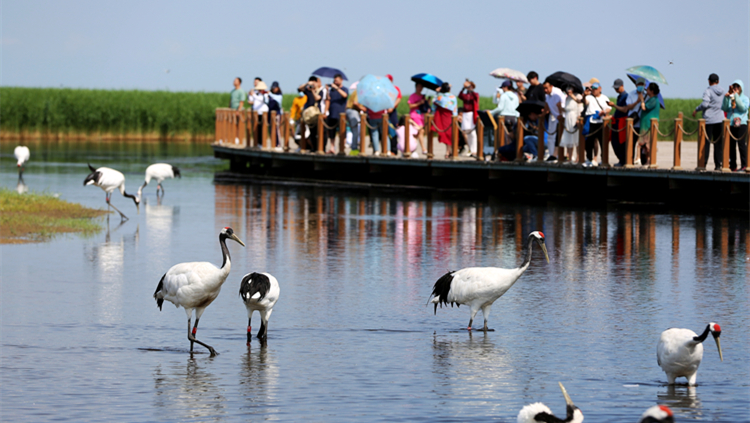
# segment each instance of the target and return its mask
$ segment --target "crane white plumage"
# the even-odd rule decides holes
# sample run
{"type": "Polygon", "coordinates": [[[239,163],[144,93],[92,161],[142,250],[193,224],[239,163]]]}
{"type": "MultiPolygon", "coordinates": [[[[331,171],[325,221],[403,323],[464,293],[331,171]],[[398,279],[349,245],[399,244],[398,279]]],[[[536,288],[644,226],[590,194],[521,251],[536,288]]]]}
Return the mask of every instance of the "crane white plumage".
{"type": "Polygon", "coordinates": [[[161,311],[164,300],[172,302],[175,306],[184,308],[188,318],[188,338],[191,344],[190,351],[193,352],[193,344],[197,343],[207,348],[213,356],[218,355],[214,348],[195,338],[199,321],[206,308],[217,298],[224,283],[231,269],[230,253],[226,244],[227,239],[234,240],[244,247],[245,245],[234,233],[233,228],[225,227],[219,232],[219,240],[223,257],[223,262],[220,268],[209,262],[191,262],[181,263],[173,266],[164,274],[159,283],[154,294],[157,305],[161,311]],[[191,330],[192,311],[195,310],[195,324],[191,330]]]}
{"type": "Polygon", "coordinates": [[[165,179],[169,179],[177,177],[181,178],[180,170],[176,167],[165,163],[158,163],[148,166],[145,172],[145,179],[143,185],[138,190],[138,196],[140,199],[143,189],[150,183],[151,179],[157,180],[157,197],[159,194],[160,189],[163,197],[164,193],[164,189],[162,183],[165,179]]]}
{"type": "Polygon", "coordinates": [[[125,177],[121,172],[107,167],[94,168],[89,163],[88,167],[92,172],[85,178],[83,186],[94,185],[105,191],[106,195],[106,204],[116,210],[121,216],[123,220],[129,219],[121,211],[111,204],[111,194],[117,188],[123,196],[132,199],[139,211],[140,197],[129,194],[125,191],[125,177]]]}
{"type": "Polygon", "coordinates": [[[669,407],[662,405],[655,405],[646,410],[642,415],[638,423],[674,423],[673,413],[669,407]]]}
{"type": "Polygon", "coordinates": [[[267,338],[268,321],[280,294],[280,288],[277,279],[269,273],[257,273],[253,272],[244,276],[241,282],[239,293],[246,307],[248,316],[247,337],[247,345],[250,345],[251,339],[251,320],[253,312],[257,310],[259,312],[261,320],[261,326],[256,338],[263,340],[267,338]]]}
{"type": "Polygon", "coordinates": [[[14,150],[14,155],[17,161],[17,167],[20,175],[23,173],[25,164],[29,161],[30,157],[30,149],[26,146],[16,146],[14,150]]]}
{"type": "Polygon", "coordinates": [[[689,385],[695,385],[697,377],[697,371],[703,356],[703,343],[710,332],[717,345],[721,361],[724,361],[720,343],[721,328],[718,323],[710,322],[703,333],[698,335],[690,329],[671,328],[662,332],[657,348],[657,363],[667,375],[669,385],[675,384],[675,379],[679,377],[686,377],[689,385]]]}
{"type": "Polygon", "coordinates": [[[583,413],[573,402],[561,382],[558,382],[566,402],[566,419],[557,418],[546,405],[540,402],[530,404],[523,407],[519,412],[517,419],[517,423],[539,423],[543,422],[550,423],[581,423],[584,419],[583,413]]]}
{"type": "Polygon", "coordinates": [[[438,279],[434,286],[429,302],[434,304],[435,314],[438,306],[451,304],[466,305],[470,306],[470,319],[467,329],[472,330],[473,320],[479,309],[483,311],[484,323],[483,331],[490,331],[494,329],[488,329],[487,324],[491,306],[499,298],[507,292],[526,270],[529,266],[532,254],[532,246],[534,242],[538,243],[544,253],[547,263],[549,259],[544,241],[545,237],[542,232],[534,231],[528,236],[528,247],[526,256],[520,267],[511,269],[491,267],[482,267],[466,268],[456,271],[449,272],[438,279]]]}

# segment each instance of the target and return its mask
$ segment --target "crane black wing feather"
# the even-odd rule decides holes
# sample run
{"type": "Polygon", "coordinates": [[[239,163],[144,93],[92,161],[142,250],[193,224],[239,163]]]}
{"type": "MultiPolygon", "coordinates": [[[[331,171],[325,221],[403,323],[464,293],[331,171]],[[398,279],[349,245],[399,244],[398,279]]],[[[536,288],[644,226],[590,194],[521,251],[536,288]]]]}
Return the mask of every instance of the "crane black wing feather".
{"type": "Polygon", "coordinates": [[[156,299],[157,303],[157,305],[161,312],[164,300],[163,298],[159,298],[158,295],[161,291],[163,288],[163,284],[166,273],[162,276],[162,277],[158,285],[154,294],[154,298],[156,299]]]}
{"type": "Polygon", "coordinates": [[[172,165],[173,177],[177,177],[181,178],[180,170],[177,167],[173,166],[172,165]]]}
{"type": "Polygon", "coordinates": [[[559,418],[553,415],[546,412],[542,412],[537,414],[534,418],[534,420],[538,422],[553,423],[564,423],[568,421],[567,419],[565,420],[559,418]]]}
{"type": "Polygon", "coordinates": [[[270,289],[270,279],[264,274],[254,272],[244,276],[241,282],[240,291],[239,290],[240,295],[245,302],[249,300],[254,295],[257,293],[261,294],[257,300],[262,300],[269,291],[270,289]]]}
{"type": "Polygon", "coordinates": [[[447,298],[450,291],[452,282],[454,278],[455,271],[450,271],[438,279],[434,285],[432,293],[432,297],[438,297],[438,303],[435,303],[435,314],[438,304],[442,307],[443,304],[448,305],[448,300],[447,298]]]}

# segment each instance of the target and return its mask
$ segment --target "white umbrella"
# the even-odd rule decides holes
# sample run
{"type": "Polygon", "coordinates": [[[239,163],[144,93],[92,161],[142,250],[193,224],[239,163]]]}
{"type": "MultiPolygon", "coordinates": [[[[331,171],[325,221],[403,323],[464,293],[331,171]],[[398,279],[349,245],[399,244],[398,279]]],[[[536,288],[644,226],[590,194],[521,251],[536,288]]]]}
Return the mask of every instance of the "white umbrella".
{"type": "Polygon", "coordinates": [[[526,77],[522,72],[508,68],[498,68],[491,72],[490,75],[496,78],[507,79],[518,82],[530,83],[526,77]]]}

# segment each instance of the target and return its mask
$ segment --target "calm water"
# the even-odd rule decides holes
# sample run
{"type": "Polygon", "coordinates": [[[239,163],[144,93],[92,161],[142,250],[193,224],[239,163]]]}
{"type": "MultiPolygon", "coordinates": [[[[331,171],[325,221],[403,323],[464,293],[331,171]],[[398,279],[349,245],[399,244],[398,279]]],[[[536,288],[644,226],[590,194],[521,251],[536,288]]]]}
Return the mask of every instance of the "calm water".
{"type": "MultiPolygon", "coordinates": [[[[590,422],[635,422],[646,408],[657,403],[670,405],[682,421],[750,422],[750,245],[747,215],[687,215],[628,208],[583,209],[570,206],[508,204],[499,199],[476,201],[434,200],[401,193],[387,196],[325,188],[214,184],[212,172],[227,166],[212,158],[209,147],[192,145],[52,143],[32,145],[32,159],[24,179],[30,190],[58,193],[65,199],[96,207],[104,206],[104,193],[96,187],[82,187],[87,162],[123,169],[134,192],[148,163],[166,160],[183,168],[183,179],[165,182],[166,196],[158,203],[151,183],[139,215],[131,203],[116,193],[112,202],[132,218],[122,225],[114,214],[102,232],[88,238],[65,236],[43,244],[2,245],[2,297],[0,419],[4,421],[403,421],[514,421],[521,406],[540,400],[562,415],[565,403],[556,385],[560,380],[590,422]],[[469,266],[517,267],[527,235],[534,229],[546,233],[551,264],[536,249],[530,269],[493,307],[490,325],[498,330],[487,334],[462,331],[469,319],[466,307],[438,310],[437,317],[425,303],[436,279],[446,271],[469,266]],[[198,336],[221,353],[213,359],[200,348],[191,356],[185,334],[185,312],[167,303],[159,313],[152,296],[161,275],[172,265],[184,261],[222,261],[217,236],[222,226],[232,226],[248,247],[230,243],[233,267],[223,291],[202,317],[198,336]],[[675,326],[701,331],[710,320],[722,324],[723,363],[709,337],[695,388],[669,388],[654,356],[660,331],[675,326]],[[250,271],[269,271],[279,279],[282,294],[270,322],[268,344],[245,347],[246,311],[237,293],[241,276],[250,271]]],[[[17,186],[11,144],[2,144],[1,186],[17,186]]]]}

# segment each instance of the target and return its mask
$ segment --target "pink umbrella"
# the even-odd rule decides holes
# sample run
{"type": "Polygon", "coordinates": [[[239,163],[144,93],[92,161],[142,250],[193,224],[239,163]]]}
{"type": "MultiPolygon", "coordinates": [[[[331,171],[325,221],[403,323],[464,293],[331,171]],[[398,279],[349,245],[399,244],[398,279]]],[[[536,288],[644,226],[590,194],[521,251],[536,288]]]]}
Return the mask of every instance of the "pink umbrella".
{"type": "Polygon", "coordinates": [[[498,68],[491,72],[490,75],[496,78],[507,79],[518,82],[530,83],[526,77],[522,72],[508,68],[498,68]]]}

